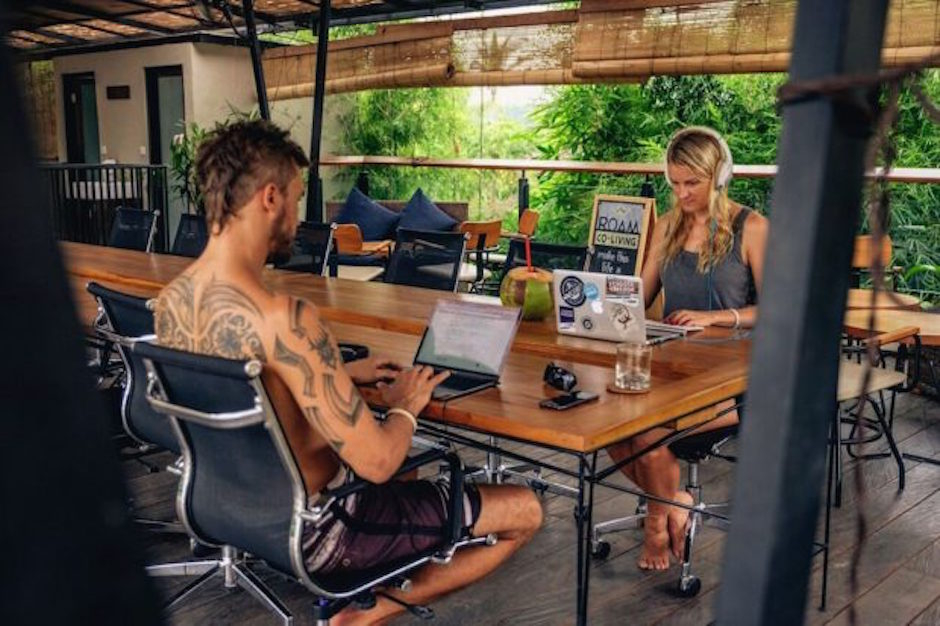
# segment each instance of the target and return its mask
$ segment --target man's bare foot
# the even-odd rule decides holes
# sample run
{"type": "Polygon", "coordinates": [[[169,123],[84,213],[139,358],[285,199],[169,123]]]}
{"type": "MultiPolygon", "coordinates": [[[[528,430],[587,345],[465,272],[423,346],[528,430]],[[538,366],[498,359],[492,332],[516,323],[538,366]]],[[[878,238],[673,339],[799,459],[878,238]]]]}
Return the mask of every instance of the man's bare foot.
{"type": "MultiPolygon", "coordinates": [[[[667,526],[672,551],[678,561],[682,561],[684,556],[685,548],[685,540],[689,519],[689,511],[678,507],[670,507],[667,526]]],[[[691,506],[694,504],[693,496],[686,491],[682,490],[677,492],[673,498],[674,501],[691,506]]]]}
{"type": "Polygon", "coordinates": [[[641,549],[641,553],[637,561],[638,567],[643,570],[666,570],[670,567],[669,544],[669,534],[667,530],[667,520],[665,515],[650,515],[645,518],[644,531],[644,543],[641,549]]]}

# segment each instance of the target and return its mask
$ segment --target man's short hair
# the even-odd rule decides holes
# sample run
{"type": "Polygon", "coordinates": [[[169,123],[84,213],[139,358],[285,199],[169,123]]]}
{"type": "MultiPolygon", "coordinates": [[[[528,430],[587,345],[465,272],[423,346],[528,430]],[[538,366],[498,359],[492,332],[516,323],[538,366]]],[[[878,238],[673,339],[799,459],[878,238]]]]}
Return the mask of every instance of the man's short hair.
{"type": "Polygon", "coordinates": [[[212,233],[221,231],[228,219],[238,212],[263,185],[273,183],[285,192],[295,173],[295,167],[304,168],[309,166],[309,161],[300,146],[291,139],[288,132],[267,121],[256,120],[237,122],[214,131],[199,147],[196,162],[197,181],[203,194],[207,222],[212,233]]]}

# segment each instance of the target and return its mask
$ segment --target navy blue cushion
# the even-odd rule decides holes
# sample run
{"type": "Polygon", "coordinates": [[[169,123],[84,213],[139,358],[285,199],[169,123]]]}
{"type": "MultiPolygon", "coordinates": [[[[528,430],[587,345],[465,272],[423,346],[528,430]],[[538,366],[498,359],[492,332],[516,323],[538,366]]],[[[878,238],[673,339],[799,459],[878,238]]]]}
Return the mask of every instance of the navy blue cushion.
{"type": "Polygon", "coordinates": [[[420,187],[414,194],[401,213],[401,217],[398,227],[408,229],[440,231],[452,231],[458,222],[438,207],[425,195],[420,187]]]}
{"type": "Polygon", "coordinates": [[[364,241],[374,241],[392,238],[399,222],[399,215],[377,203],[364,194],[358,188],[353,187],[348,196],[343,208],[336,217],[335,222],[343,224],[355,224],[359,226],[364,241]]]}

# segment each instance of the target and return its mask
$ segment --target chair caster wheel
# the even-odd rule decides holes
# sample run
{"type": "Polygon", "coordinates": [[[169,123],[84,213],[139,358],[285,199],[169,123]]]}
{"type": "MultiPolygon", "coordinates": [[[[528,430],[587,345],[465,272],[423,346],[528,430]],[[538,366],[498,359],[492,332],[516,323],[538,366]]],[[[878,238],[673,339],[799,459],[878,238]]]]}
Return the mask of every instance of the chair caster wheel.
{"type": "Polygon", "coordinates": [[[677,589],[679,596],[689,598],[697,596],[701,589],[701,580],[696,576],[689,576],[680,578],[677,589]]]}
{"type": "Polygon", "coordinates": [[[592,543],[591,552],[590,552],[592,559],[599,560],[603,560],[607,559],[611,551],[611,546],[609,542],[605,541],[599,541],[595,543],[592,543]]]}

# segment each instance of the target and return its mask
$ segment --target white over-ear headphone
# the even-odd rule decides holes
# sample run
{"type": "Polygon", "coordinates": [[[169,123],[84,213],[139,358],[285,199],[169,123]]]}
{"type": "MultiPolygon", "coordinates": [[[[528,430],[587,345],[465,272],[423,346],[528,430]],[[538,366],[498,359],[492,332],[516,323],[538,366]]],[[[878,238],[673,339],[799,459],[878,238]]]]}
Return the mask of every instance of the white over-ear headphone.
{"type": "Polygon", "coordinates": [[[664,174],[668,182],[672,184],[668,172],[668,157],[675,143],[681,138],[688,134],[697,133],[708,135],[718,143],[722,158],[717,169],[714,179],[715,190],[725,189],[731,180],[733,171],[733,159],[729,148],[724,138],[712,128],[703,126],[691,126],[679,130],[671,136],[664,157],[664,174]]]}

